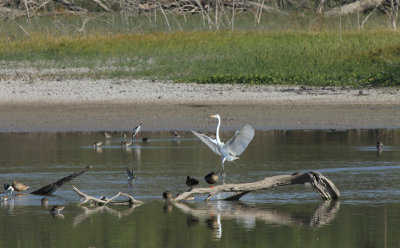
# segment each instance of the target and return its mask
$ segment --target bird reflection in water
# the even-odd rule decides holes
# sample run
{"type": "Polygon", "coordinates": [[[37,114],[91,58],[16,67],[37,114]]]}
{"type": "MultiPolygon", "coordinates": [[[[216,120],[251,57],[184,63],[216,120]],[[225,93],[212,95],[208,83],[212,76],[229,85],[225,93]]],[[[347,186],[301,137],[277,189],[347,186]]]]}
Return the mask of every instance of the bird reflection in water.
{"type": "Polygon", "coordinates": [[[199,218],[196,217],[190,214],[190,215],[187,216],[186,221],[187,227],[189,228],[198,224],[199,222],[199,218]]]}
{"type": "Polygon", "coordinates": [[[221,215],[219,214],[214,215],[210,214],[210,217],[206,220],[207,226],[211,229],[212,229],[213,238],[218,240],[221,239],[222,235],[222,230],[221,215]]]}
{"type": "Polygon", "coordinates": [[[298,216],[296,209],[293,213],[289,212],[283,212],[280,208],[275,209],[271,208],[265,209],[241,203],[227,203],[219,201],[215,203],[207,203],[204,208],[194,208],[189,204],[177,202],[171,202],[174,206],[191,217],[190,218],[196,218],[200,220],[204,220],[209,228],[212,229],[213,237],[219,240],[222,236],[222,220],[234,219],[239,224],[243,226],[248,230],[253,230],[256,225],[256,221],[262,221],[268,224],[288,225],[299,226],[305,226],[317,228],[328,224],[335,218],[340,208],[340,201],[334,200],[321,202],[311,214],[298,216]]]}

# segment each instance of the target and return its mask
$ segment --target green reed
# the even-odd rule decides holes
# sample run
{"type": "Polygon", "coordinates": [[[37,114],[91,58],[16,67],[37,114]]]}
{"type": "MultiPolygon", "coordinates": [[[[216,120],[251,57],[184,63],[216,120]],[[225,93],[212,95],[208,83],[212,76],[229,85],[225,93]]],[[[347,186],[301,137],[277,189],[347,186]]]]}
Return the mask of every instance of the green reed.
{"type": "MultiPolygon", "coordinates": [[[[279,29],[277,24],[265,22],[257,26],[249,14],[236,19],[234,32],[228,27],[223,30],[208,30],[197,16],[183,20],[181,15],[175,25],[168,23],[175,28],[170,32],[159,32],[168,30],[161,15],[150,22],[147,15],[128,20],[132,23],[120,24],[121,20],[115,19],[114,23],[97,17],[98,21],[87,23],[83,32],[76,31],[82,24],[82,19],[73,16],[68,20],[55,18],[52,23],[40,18],[25,24],[23,19],[19,24],[26,32],[17,29],[7,30],[4,25],[0,25],[1,40],[0,45],[0,58],[4,65],[27,64],[36,68],[83,67],[94,68],[84,76],[99,78],[104,77],[121,77],[163,79],[170,79],[181,82],[218,83],[283,84],[317,85],[384,86],[399,85],[400,34],[390,31],[377,31],[384,28],[370,28],[373,30],[357,30],[354,19],[338,31],[336,26],[324,19],[303,18],[303,25],[289,18],[274,21],[283,23],[279,29]],[[59,27],[54,31],[54,23],[58,23],[59,27]]],[[[369,26],[381,27],[378,19],[369,26]]],[[[70,77],[83,76],[71,74],[70,77]]]]}

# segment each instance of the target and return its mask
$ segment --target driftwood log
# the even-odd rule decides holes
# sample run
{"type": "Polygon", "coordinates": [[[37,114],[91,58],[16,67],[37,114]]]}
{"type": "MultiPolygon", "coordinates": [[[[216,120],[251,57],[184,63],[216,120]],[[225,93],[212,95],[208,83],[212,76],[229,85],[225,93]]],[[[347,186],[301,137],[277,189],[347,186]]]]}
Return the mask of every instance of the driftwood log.
{"type": "Polygon", "coordinates": [[[310,183],[321,196],[324,200],[338,199],[340,195],[339,191],[331,181],[320,173],[313,171],[301,174],[297,173],[289,175],[279,175],[265,178],[259,181],[249,183],[237,184],[225,184],[216,186],[213,188],[193,188],[192,190],[181,193],[174,197],[170,194],[163,194],[168,196],[169,200],[174,201],[179,201],[188,199],[193,194],[208,194],[206,200],[210,200],[215,194],[222,192],[231,192],[235,193],[234,195],[223,199],[228,201],[239,200],[243,196],[253,191],[263,189],[273,188],[273,187],[289,185],[310,183]]]}
{"type": "Polygon", "coordinates": [[[100,206],[104,206],[108,204],[111,205],[125,205],[130,206],[135,205],[139,205],[143,204],[143,202],[138,200],[136,200],[131,196],[125,193],[120,192],[114,196],[110,198],[109,199],[104,197],[100,198],[101,199],[86,194],[81,191],[76,187],[72,186],[74,192],[78,194],[84,200],[78,205],[86,204],[84,203],[94,204],[100,206]],[[120,196],[125,196],[129,199],[128,200],[120,201],[113,200],[120,196]]]}
{"type": "Polygon", "coordinates": [[[60,179],[58,181],[54,182],[42,187],[39,189],[32,192],[31,193],[31,194],[40,195],[48,195],[53,193],[54,192],[65,183],[70,181],[76,177],[82,174],[91,168],[92,168],[92,166],[88,166],[83,169],[70,175],[60,179]]]}

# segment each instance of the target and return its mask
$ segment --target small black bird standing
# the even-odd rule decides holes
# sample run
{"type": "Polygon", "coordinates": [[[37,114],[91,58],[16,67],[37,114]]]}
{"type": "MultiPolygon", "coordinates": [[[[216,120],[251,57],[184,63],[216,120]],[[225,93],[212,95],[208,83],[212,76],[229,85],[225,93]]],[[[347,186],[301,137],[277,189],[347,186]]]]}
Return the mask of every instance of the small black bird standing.
{"type": "Polygon", "coordinates": [[[186,185],[190,187],[190,190],[192,190],[193,186],[195,186],[199,184],[199,181],[198,180],[194,178],[190,178],[190,176],[187,176],[186,183],[186,185]]]}

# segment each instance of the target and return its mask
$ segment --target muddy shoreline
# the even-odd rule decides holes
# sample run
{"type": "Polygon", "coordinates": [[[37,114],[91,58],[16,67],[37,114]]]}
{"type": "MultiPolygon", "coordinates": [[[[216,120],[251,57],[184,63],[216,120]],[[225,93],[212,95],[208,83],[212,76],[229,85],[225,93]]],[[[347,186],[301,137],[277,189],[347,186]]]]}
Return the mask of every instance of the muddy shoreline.
{"type": "Polygon", "coordinates": [[[91,80],[45,81],[28,82],[24,81],[0,81],[0,132],[56,132],[79,131],[121,131],[130,130],[142,121],[144,131],[195,130],[214,130],[216,121],[208,119],[208,115],[218,113],[223,117],[223,130],[232,130],[249,123],[259,130],[286,129],[351,129],[400,128],[400,93],[398,88],[357,89],[332,87],[328,88],[317,87],[313,88],[297,86],[265,86],[177,84],[170,82],[154,82],[143,80],[91,80]]]}
{"type": "Polygon", "coordinates": [[[210,131],[215,129],[216,122],[206,117],[211,114],[218,113],[222,116],[223,130],[232,130],[242,126],[247,123],[253,125],[257,130],[296,129],[361,129],[400,128],[400,105],[393,106],[383,105],[348,105],[344,104],[324,105],[306,105],[302,104],[296,105],[271,104],[265,105],[243,105],[227,104],[223,105],[189,104],[61,104],[32,104],[30,105],[0,105],[0,116],[1,124],[0,132],[57,132],[80,131],[100,131],[104,130],[117,131],[129,131],[141,121],[143,125],[143,131],[198,130],[210,131]]]}

